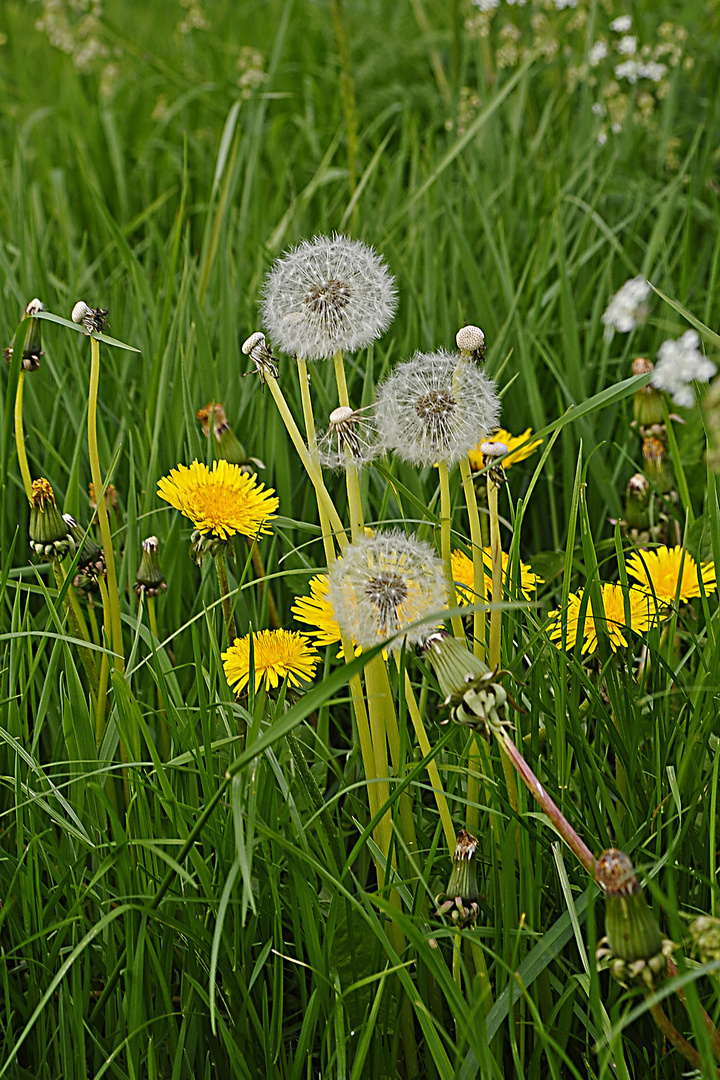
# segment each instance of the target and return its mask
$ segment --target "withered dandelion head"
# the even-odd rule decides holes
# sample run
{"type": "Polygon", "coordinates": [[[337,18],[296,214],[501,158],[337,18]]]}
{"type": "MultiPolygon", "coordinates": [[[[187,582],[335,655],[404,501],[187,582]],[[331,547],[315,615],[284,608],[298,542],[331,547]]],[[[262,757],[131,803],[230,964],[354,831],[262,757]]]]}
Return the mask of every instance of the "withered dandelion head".
{"type": "Polygon", "coordinates": [[[372,406],[354,410],[348,406],[341,406],[330,412],[328,430],[318,439],[318,454],[322,465],[332,469],[347,469],[349,465],[363,466],[379,455],[382,451],[372,406]]]}
{"type": "Polygon", "coordinates": [[[629,556],[626,561],[627,571],[629,575],[660,599],[673,603],[676,599],[683,602],[701,595],[700,579],[702,579],[703,590],[706,594],[716,591],[717,587],[715,566],[713,562],[701,563],[699,567],[692,555],[680,546],[671,548],[660,546],[654,550],[637,552],[629,556]]]}
{"type": "Polygon", "coordinates": [[[419,466],[427,466],[440,462],[455,464],[496,427],[500,413],[500,403],[494,382],[474,363],[461,355],[441,350],[435,353],[417,353],[413,358],[398,365],[379,389],[376,416],[381,438],[386,449],[394,451],[402,459],[419,466]]]}
{"type": "MultiPolygon", "coordinates": [[[[598,638],[597,629],[598,623],[606,630],[613,652],[628,645],[628,630],[640,635],[657,626],[666,611],[648,590],[632,586],[626,589],[620,584],[605,583],[600,585],[602,612],[596,613],[591,601],[587,604],[581,633],[583,638],[582,654],[591,654],[596,651],[598,638]]],[[[580,589],[577,594],[570,593],[565,617],[567,625],[563,629],[563,613],[560,609],[550,612],[549,636],[559,648],[572,650],[575,646],[580,628],[580,613],[584,591],[580,589]]]]}
{"type": "Polygon", "coordinates": [[[297,687],[313,678],[320,657],[307,637],[301,633],[280,629],[276,630],[265,630],[236,639],[222,657],[225,675],[229,685],[239,694],[249,683],[251,672],[251,640],[255,691],[259,690],[263,682],[267,690],[274,689],[286,679],[290,686],[297,687]]]}
{"type": "Polygon", "coordinates": [[[304,241],[281,257],[270,270],[263,289],[263,324],[276,346],[286,352],[310,360],[329,359],[339,351],[354,352],[367,346],[384,333],[394,316],[397,300],[394,280],[383,260],[372,248],[360,241],[336,235],[331,237],[322,236],[304,241]]]}
{"type": "Polygon", "coordinates": [[[270,531],[268,523],[274,517],[280,503],[272,489],[267,489],[252,476],[242,471],[240,467],[222,459],[213,461],[212,469],[196,460],[188,467],[181,464],[158,482],[158,495],[190,519],[200,533],[226,540],[236,534],[252,537],[262,535],[270,531]]]}
{"type": "MultiPolygon", "coordinates": [[[[412,625],[420,620],[439,615],[447,604],[448,590],[442,565],[430,546],[397,530],[362,538],[351,544],[329,570],[330,600],[335,618],[342,632],[365,649],[385,641],[389,636],[404,634],[409,644],[421,644],[437,627],[438,621],[412,625]]],[[[402,647],[402,637],[397,637],[388,646],[389,650],[402,647]]]]}

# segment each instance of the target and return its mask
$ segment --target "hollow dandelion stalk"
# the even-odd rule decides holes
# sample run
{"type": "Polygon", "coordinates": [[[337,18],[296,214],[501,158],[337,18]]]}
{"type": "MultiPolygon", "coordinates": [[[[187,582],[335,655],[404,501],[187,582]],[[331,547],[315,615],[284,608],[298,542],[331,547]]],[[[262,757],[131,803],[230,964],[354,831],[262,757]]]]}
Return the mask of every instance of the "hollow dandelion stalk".
{"type": "MultiPolygon", "coordinates": [[[[361,535],[364,525],[358,466],[353,462],[349,460],[345,470],[349,513],[351,529],[351,538],[354,543],[361,535]]],[[[340,407],[350,408],[342,351],[336,351],[334,355],[334,366],[340,407]]]]}

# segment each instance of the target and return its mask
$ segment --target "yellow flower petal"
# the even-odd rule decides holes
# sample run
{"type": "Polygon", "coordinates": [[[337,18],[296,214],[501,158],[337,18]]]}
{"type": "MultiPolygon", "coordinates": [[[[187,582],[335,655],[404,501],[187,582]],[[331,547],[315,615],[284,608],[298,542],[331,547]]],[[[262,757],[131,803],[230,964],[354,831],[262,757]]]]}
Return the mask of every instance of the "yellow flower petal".
{"type": "Polygon", "coordinates": [[[280,629],[276,630],[264,630],[235,640],[228,650],[222,654],[225,675],[229,685],[239,694],[247,685],[250,677],[250,642],[253,641],[254,677],[256,693],[264,681],[266,689],[275,689],[286,677],[290,686],[299,687],[302,681],[312,680],[320,657],[307,637],[300,633],[280,629]]]}
{"type": "Polygon", "coordinates": [[[255,477],[242,471],[240,467],[221,459],[213,462],[212,470],[196,460],[188,467],[181,464],[158,482],[158,495],[190,519],[201,534],[209,533],[225,540],[236,534],[255,537],[270,531],[267,524],[275,515],[280,503],[272,489],[265,490],[255,477]]]}
{"type": "Polygon", "coordinates": [[[717,587],[715,567],[713,562],[701,563],[699,570],[695,559],[685,550],[679,546],[671,548],[660,546],[654,550],[637,552],[628,557],[626,563],[628,574],[652,592],[659,598],[670,602],[685,601],[701,595],[699,582],[701,577],[705,593],[714,592],[717,587]]]}

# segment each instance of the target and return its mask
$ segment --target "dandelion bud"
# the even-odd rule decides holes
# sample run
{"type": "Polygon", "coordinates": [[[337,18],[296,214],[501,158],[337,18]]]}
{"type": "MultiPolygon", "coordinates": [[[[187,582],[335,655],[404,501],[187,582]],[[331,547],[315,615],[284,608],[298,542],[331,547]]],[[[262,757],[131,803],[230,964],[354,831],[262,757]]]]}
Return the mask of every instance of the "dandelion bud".
{"type": "Polygon", "coordinates": [[[157,556],[158,548],[158,540],[157,536],[151,536],[142,542],[143,554],[141,562],[136,574],[135,583],[133,587],[137,597],[143,595],[154,598],[167,589],[164,575],[159,565],[157,556]]]}
{"type": "MultiPolygon", "coordinates": [[[[662,395],[651,383],[635,392],[633,406],[635,420],[641,429],[656,424],[663,424],[663,418],[662,395]]],[[[641,375],[646,374],[654,370],[654,364],[649,360],[642,358],[638,358],[633,361],[632,368],[633,375],[641,375]]]]}
{"type": "Polygon", "coordinates": [[[693,943],[694,950],[699,956],[702,962],[716,961],[720,959],[720,919],[709,916],[701,916],[693,921],[689,928],[693,943]]]}
{"type": "Polygon", "coordinates": [[[426,654],[434,669],[441,691],[445,696],[444,704],[450,707],[450,719],[473,728],[488,738],[491,731],[497,732],[509,725],[507,710],[508,695],[500,683],[498,670],[493,671],[455,638],[443,633],[436,633],[429,638],[426,645],[426,654]]]}
{"type": "Polygon", "coordinates": [[[619,849],[607,849],[595,862],[595,878],[606,897],[606,937],[601,943],[597,953],[598,959],[609,961],[610,974],[623,984],[638,981],[652,988],[656,976],[664,970],[667,957],[672,950],[672,943],[663,939],[654,915],[643,895],[642,888],[629,858],[619,849]]]}
{"type": "Polygon", "coordinates": [[[663,495],[669,492],[674,488],[673,474],[668,460],[667,453],[664,443],[653,434],[644,439],[642,450],[646,476],[654,488],[663,495]]]}
{"type": "MultiPolygon", "coordinates": [[[[36,298],[30,301],[25,308],[24,319],[28,324],[25,334],[22,353],[22,366],[25,371],[36,371],[40,365],[40,358],[44,355],[41,344],[41,320],[35,317],[37,313],[44,310],[43,302],[36,298]]],[[[12,361],[14,350],[12,345],[2,351],[7,363],[12,361]]]]}
{"type": "Polygon", "coordinates": [[[485,336],[483,332],[479,327],[472,325],[468,325],[461,328],[456,335],[456,342],[457,346],[460,351],[473,357],[473,359],[481,361],[485,359],[485,336]]]}
{"type": "Polygon", "coordinates": [[[437,916],[449,915],[455,924],[463,928],[475,924],[479,910],[478,905],[479,894],[476,877],[475,856],[478,842],[476,838],[466,830],[458,831],[451,875],[446,892],[435,898],[438,905],[437,916]]]}
{"type": "Polygon", "coordinates": [[[82,546],[78,560],[78,569],[92,575],[97,575],[104,572],[104,552],[95,542],[90,534],[85,535],[85,530],[80,526],[74,517],[64,513],[63,518],[69,534],[75,543],[76,548],[82,546]]]}
{"type": "Polygon", "coordinates": [[[257,471],[255,467],[264,468],[263,463],[259,459],[248,457],[246,452],[227,420],[224,405],[217,403],[210,403],[197,411],[196,418],[201,422],[205,436],[209,438],[211,420],[214,435],[217,445],[217,456],[231,463],[241,467],[242,471],[251,474],[257,471]]]}
{"type": "Polygon", "coordinates": [[[643,530],[649,528],[649,511],[651,495],[651,487],[646,477],[641,473],[636,473],[629,479],[626,491],[626,501],[625,520],[627,525],[630,529],[643,530]]]}
{"type": "Polygon", "coordinates": [[[68,552],[75,553],[75,542],[69,534],[68,527],[59,512],[55,500],[53,489],[46,479],[33,480],[29,528],[30,546],[37,555],[49,558],[63,558],[68,552]]]}

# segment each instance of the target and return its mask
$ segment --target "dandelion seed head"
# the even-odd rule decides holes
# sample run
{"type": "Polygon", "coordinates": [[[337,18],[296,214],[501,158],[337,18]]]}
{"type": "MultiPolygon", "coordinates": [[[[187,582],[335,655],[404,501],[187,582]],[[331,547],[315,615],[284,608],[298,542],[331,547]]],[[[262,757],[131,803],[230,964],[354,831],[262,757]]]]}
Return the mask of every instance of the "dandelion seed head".
{"type": "MultiPolygon", "coordinates": [[[[330,590],[329,595],[335,619],[341,631],[364,648],[384,642],[391,635],[404,633],[409,644],[421,644],[437,627],[437,621],[414,625],[417,621],[439,613],[447,606],[448,590],[442,565],[430,546],[397,530],[360,539],[348,547],[329,571],[330,590]]],[[[403,639],[399,637],[387,645],[390,650],[401,647],[403,639]]]]}
{"type": "Polygon", "coordinates": [[[304,241],[281,257],[273,266],[264,284],[262,311],[264,324],[276,346],[286,352],[310,360],[329,359],[339,351],[353,352],[366,347],[385,332],[395,313],[397,298],[394,280],[382,258],[363,242],[336,235],[304,241]]]}
{"type": "Polygon", "coordinates": [[[440,461],[455,464],[496,427],[500,413],[500,404],[494,382],[475,364],[458,354],[441,351],[428,354],[418,353],[410,360],[399,364],[379,389],[376,416],[381,438],[385,447],[412,464],[426,466],[440,461]]]}
{"type": "Polygon", "coordinates": [[[631,28],[632,24],[632,17],[628,15],[618,17],[610,23],[610,29],[617,33],[623,34],[628,32],[631,28]]]}
{"type": "Polygon", "coordinates": [[[348,406],[340,406],[330,413],[328,430],[318,437],[318,457],[325,467],[333,469],[347,469],[350,465],[361,468],[384,451],[378,435],[373,406],[354,410],[348,406]]]}
{"type": "Polygon", "coordinates": [[[479,327],[472,325],[468,325],[461,328],[456,335],[456,342],[457,346],[461,351],[473,354],[477,353],[482,354],[485,347],[485,336],[483,331],[479,327]]]}
{"type": "Polygon", "coordinates": [[[266,336],[261,332],[253,332],[245,341],[242,346],[242,352],[246,355],[251,355],[256,348],[262,349],[266,347],[266,336]]]}
{"type": "Polygon", "coordinates": [[[707,359],[700,350],[700,339],[696,331],[688,330],[678,340],[667,339],[660,347],[658,354],[658,362],[653,373],[652,384],[656,389],[666,391],[679,406],[690,408],[695,405],[695,393],[692,385],[692,381],[707,382],[717,371],[716,365],[707,359]]]}

